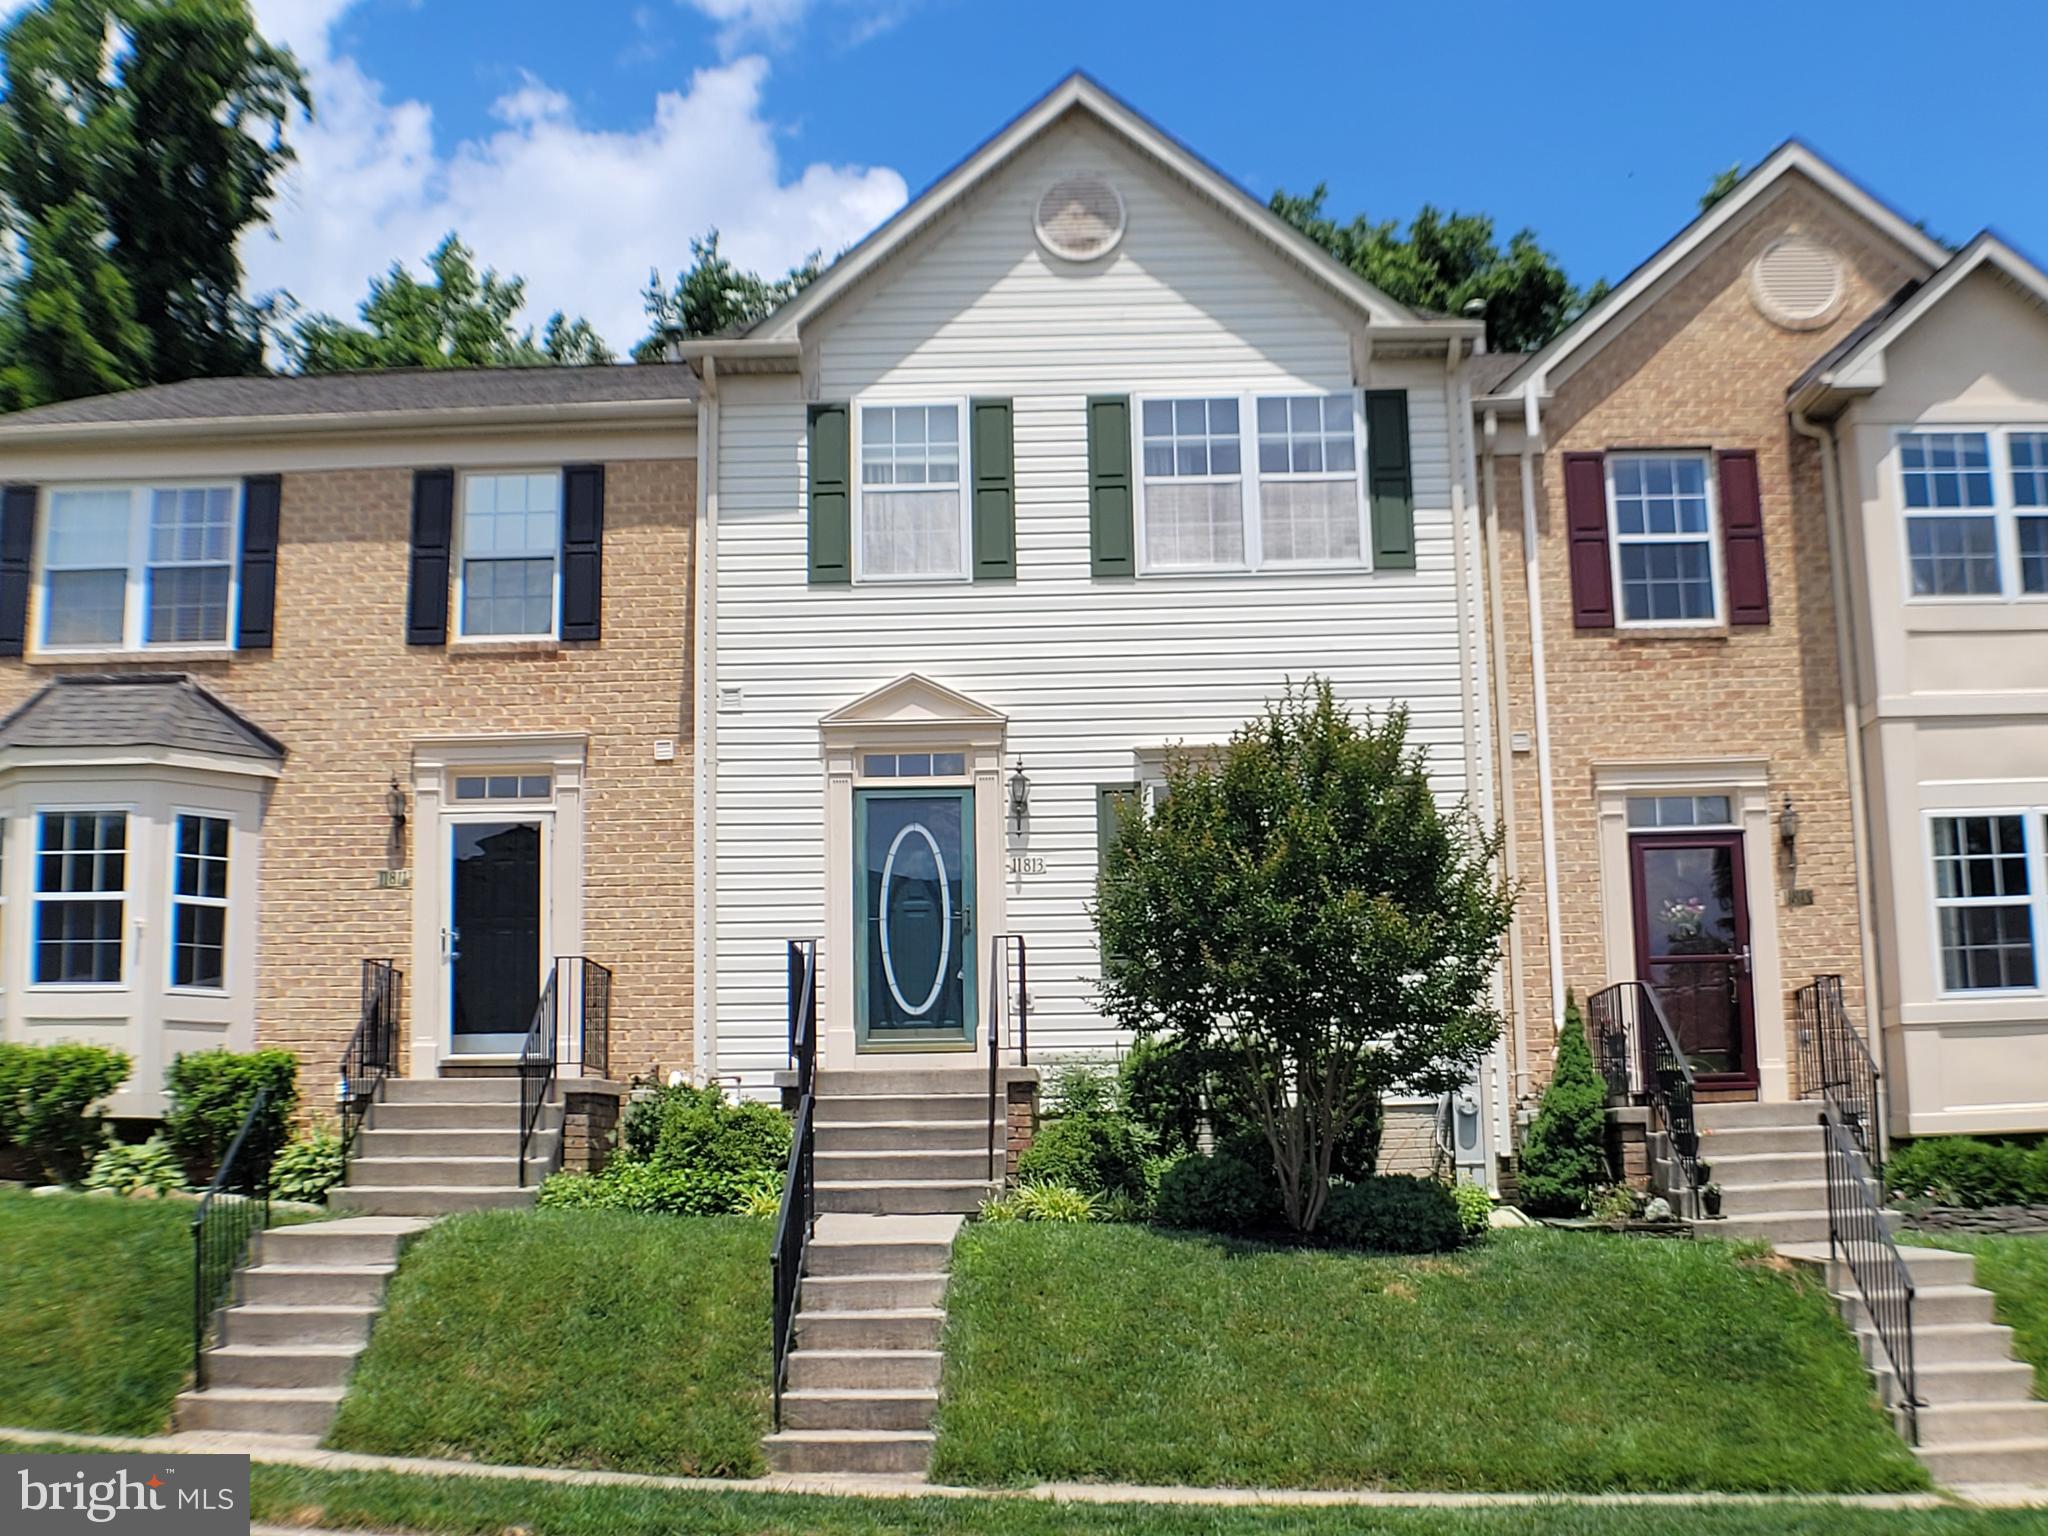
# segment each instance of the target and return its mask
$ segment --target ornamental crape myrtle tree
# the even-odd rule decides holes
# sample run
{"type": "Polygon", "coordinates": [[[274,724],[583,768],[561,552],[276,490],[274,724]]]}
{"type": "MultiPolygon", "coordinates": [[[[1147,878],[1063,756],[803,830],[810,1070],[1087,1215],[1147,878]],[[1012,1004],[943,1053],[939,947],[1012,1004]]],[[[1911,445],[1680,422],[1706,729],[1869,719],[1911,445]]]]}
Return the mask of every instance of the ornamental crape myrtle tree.
{"type": "Polygon", "coordinates": [[[1427,782],[1424,750],[1409,743],[1406,711],[1358,720],[1337,703],[1326,680],[1290,686],[1218,754],[1186,755],[1167,767],[1167,793],[1150,812],[1129,816],[1102,869],[1097,905],[1105,1010],[1141,1037],[1203,1052],[1265,1133],[1287,1221],[1303,1234],[1318,1228],[1337,1150],[1394,1089],[1443,1093],[1465,1082],[1500,1030],[1489,987],[1513,897],[1496,872],[1497,835],[1485,834],[1467,808],[1441,809],[1427,782]]]}

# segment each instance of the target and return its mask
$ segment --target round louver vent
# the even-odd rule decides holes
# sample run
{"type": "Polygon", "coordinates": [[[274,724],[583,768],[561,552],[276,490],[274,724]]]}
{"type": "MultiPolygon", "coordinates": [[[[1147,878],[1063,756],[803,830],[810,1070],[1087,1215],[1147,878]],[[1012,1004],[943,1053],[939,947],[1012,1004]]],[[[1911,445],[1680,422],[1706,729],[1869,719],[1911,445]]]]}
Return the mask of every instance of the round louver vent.
{"type": "Polygon", "coordinates": [[[1772,321],[1787,328],[1802,329],[1821,325],[1833,316],[1843,297],[1843,272],[1838,258],[1826,247],[1802,235],[1788,235],[1765,249],[1757,258],[1751,270],[1752,295],[1759,310],[1772,321]]]}
{"type": "Polygon", "coordinates": [[[1123,202],[1115,187],[1104,177],[1090,171],[1061,176],[1044,192],[1037,206],[1035,225],[1038,238],[1048,251],[1069,261],[1087,261],[1105,254],[1115,246],[1124,231],[1125,213],[1123,202]]]}

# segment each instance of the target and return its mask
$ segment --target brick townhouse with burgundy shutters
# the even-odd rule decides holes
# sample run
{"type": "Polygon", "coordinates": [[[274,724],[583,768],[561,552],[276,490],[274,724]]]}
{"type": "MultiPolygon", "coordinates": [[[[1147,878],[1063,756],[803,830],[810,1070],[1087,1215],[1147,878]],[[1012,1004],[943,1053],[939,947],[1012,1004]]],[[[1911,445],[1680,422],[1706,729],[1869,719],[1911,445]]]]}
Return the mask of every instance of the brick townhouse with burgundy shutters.
{"type": "Polygon", "coordinates": [[[0,1032],[9,1040],[83,1039],[124,1049],[136,1063],[115,1114],[160,1113],[164,1067],[184,1050],[282,1044],[300,1053],[303,1099],[317,1111],[333,1101],[339,1062],[361,1018],[364,960],[391,960],[401,977],[399,1076],[503,1066],[520,1048],[556,957],[588,957],[612,972],[607,1040],[585,1042],[577,1003],[562,999],[564,1072],[589,1048],[612,1078],[691,1065],[693,613],[696,380],[686,366],[653,366],[196,381],[31,410],[0,420],[0,706],[0,1032]]]}

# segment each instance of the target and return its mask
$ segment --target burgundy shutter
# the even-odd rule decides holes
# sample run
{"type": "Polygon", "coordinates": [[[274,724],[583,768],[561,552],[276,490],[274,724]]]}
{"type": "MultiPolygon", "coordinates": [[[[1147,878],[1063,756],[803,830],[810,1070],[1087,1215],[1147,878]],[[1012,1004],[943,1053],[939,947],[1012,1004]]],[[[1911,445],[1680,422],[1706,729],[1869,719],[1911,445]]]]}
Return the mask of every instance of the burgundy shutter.
{"type": "Polygon", "coordinates": [[[1562,455],[1574,620],[1576,628],[1613,628],[1614,622],[1608,515],[1603,454],[1579,452],[1562,455]]]}
{"type": "Polygon", "coordinates": [[[35,485],[8,485],[0,495],[0,656],[24,655],[31,580],[34,533],[39,491],[35,485]]]}
{"type": "Polygon", "coordinates": [[[1730,625],[1764,625],[1770,622],[1770,610],[1757,456],[1753,450],[1724,450],[1717,456],[1725,573],[1730,625]]]}
{"type": "Polygon", "coordinates": [[[601,635],[601,582],[604,505],[604,466],[600,464],[567,465],[563,471],[564,493],[560,635],[564,641],[598,640],[601,635]]]}
{"type": "Polygon", "coordinates": [[[281,476],[275,475],[247,477],[243,483],[243,522],[239,577],[240,592],[236,642],[238,650],[271,649],[274,636],[276,566],[280,522],[281,476]]]}

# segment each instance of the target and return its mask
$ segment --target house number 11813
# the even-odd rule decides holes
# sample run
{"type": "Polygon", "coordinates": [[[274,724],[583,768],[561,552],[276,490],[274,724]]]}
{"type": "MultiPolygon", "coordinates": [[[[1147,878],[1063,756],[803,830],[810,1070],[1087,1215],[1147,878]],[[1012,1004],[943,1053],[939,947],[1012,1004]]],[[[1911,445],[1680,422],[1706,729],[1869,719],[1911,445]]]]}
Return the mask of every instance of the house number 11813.
{"type": "Polygon", "coordinates": [[[1014,876],[1038,875],[1046,872],[1047,865],[1044,856],[1018,855],[1011,855],[1008,859],[1009,872],[1014,876]]]}

